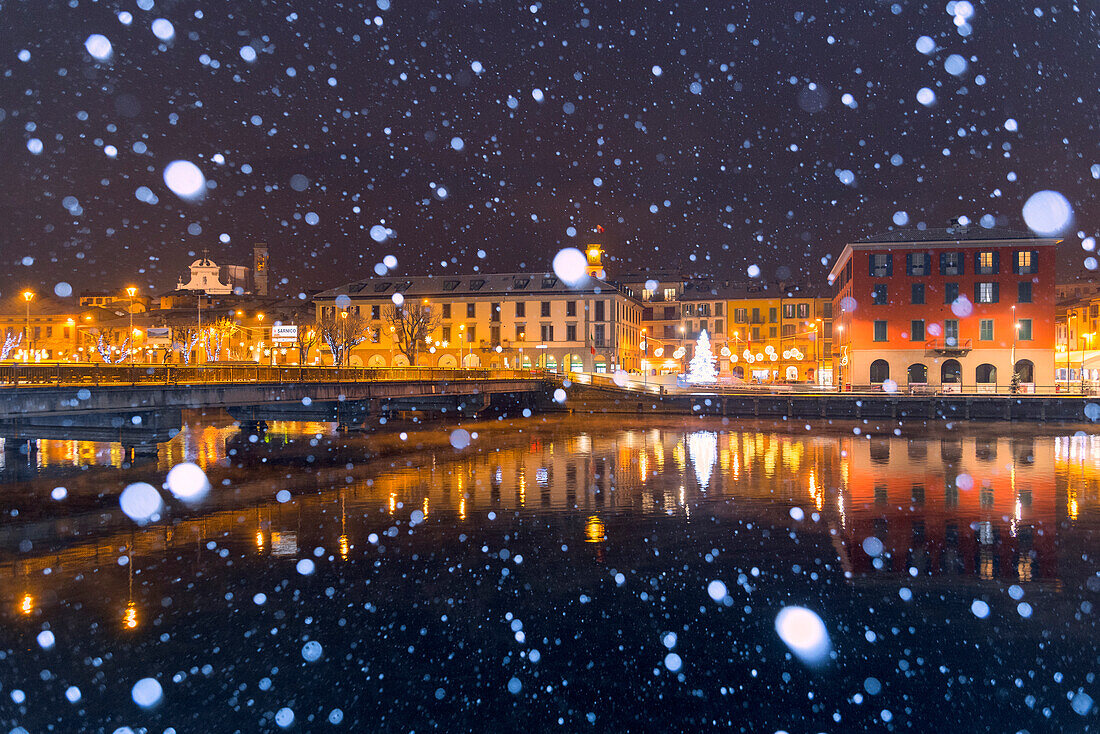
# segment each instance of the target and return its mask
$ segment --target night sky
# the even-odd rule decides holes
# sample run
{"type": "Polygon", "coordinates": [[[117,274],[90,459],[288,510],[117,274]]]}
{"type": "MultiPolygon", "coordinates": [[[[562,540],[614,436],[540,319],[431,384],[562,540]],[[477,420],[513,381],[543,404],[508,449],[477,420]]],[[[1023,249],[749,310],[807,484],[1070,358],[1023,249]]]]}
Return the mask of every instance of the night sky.
{"type": "Polygon", "coordinates": [[[1075,212],[1061,254],[1066,270],[1084,271],[1097,219],[1100,169],[1098,15],[1096,4],[996,2],[953,3],[873,2],[612,3],[416,2],[52,2],[0,2],[0,157],[8,170],[1,180],[0,293],[28,285],[52,291],[64,280],[77,292],[136,283],[157,293],[171,288],[195,254],[207,249],[218,264],[248,263],[253,242],[268,242],[277,290],[291,294],[368,275],[385,255],[397,255],[399,273],[548,268],[557,249],[601,239],[615,260],[609,272],[660,268],[744,281],[747,267],[758,263],[766,280],[791,273],[821,281],[844,243],[898,226],[944,227],[955,216],[1024,231],[1023,202],[1041,189],[1062,193],[1075,212]],[[209,187],[198,201],[183,200],[165,186],[164,168],[174,160],[191,161],[205,173],[209,187]],[[98,62],[84,46],[90,34],[103,34],[114,48],[110,59],[98,62]],[[930,106],[917,101],[922,87],[935,93],[930,106]],[[370,235],[377,225],[390,231],[381,243],[370,235]]]}

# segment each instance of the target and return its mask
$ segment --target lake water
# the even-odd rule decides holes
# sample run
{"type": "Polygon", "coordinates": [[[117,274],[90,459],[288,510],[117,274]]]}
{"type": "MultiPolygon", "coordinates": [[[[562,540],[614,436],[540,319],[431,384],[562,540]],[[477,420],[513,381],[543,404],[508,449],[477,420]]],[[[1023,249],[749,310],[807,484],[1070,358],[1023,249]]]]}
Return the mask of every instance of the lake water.
{"type": "Polygon", "coordinates": [[[575,416],[466,423],[470,444],[449,426],[388,425],[385,434],[337,434],[329,424],[276,423],[263,435],[247,436],[226,421],[192,422],[153,459],[127,459],[119,445],[44,440],[32,463],[8,453],[0,477],[6,508],[0,531],[0,730],[55,731],[364,731],[680,731],[1083,730],[1097,723],[1097,492],[1100,439],[1074,428],[1032,424],[958,424],[937,428],[863,424],[743,423],[687,418],[648,420],[575,416]],[[162,488],[169,468],[194,461],[213,487],[200,501],[186,505],[162,488]],[[162,489],[160,516],[142,526],[120,511],[119,493],[139,481],[162,489]]]}

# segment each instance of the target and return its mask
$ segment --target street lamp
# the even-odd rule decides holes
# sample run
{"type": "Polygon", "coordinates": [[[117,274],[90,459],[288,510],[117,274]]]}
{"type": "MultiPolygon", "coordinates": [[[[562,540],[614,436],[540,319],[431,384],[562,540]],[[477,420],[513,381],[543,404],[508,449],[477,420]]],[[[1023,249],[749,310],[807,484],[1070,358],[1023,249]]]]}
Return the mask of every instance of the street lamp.
{"type": "Polygon", "coordinates": [[[824,353],[824,349],[821,343],[823,338],[823,323],[821,318],[816,318],[814,327],[815,333],[814,353],[815,361],[815,375],[818,386],[822,384],[821,372],[824,353]]]}
{"type": "MultiPolygon", "coordinates": [[[[1011,354],[1011,367],[1012,371],[1010,384],[1016,384],[1016,362],[1015,357],[1016,343],[1021,325],[1019,321],[1014,321],[1014,325],[1013,340],[1011,354]]],[[[1013,306],[1013,314],[1015,310],[1015,306],[1013,306]]],[[[1015,387],[1013,387],[1013,392],[1015,392],[1015,387]]]]}
{"type": "Polygon", "coordinates": [[[129,334],[131,342],[129,353],[129,361],[132,366],[133,363],[133,354],[134,350],[132,341],[134,337],[133,320],[133,298],[137,289],[131,286],[126,288],[129,304],[129,334]]]}
{"type": "Polygon", "coordinates": [[[29,361],[31,352],[31,338],[29,313],[30,303],[35,295],[32,291],[28,290],[23,292],[23,296],[26,304],[26,329],[25,362],[29,361]]]}

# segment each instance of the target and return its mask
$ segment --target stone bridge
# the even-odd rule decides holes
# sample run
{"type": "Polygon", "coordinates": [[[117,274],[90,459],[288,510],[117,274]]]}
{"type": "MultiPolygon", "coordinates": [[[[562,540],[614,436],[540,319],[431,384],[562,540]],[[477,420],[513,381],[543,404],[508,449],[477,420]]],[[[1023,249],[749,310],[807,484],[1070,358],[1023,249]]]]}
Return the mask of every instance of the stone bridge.
{"type": "Polygon", "coordinates": [[[179,431],[183,409],[224,409],[248,428],[263,428],[269,420],[308,420],[336,422],[346,428],[362,425],[367,417],[402,411],[457,412],[468,416],[488,407],[532,407],[548,388],[543,374],[528,370],[412,368],[368,368],[136,365],[9,365],[0,367],[0,431],[9,450],[30,451],[25,442],[40,438],[118,441],[139,450],[150,451],[179,431]]]}

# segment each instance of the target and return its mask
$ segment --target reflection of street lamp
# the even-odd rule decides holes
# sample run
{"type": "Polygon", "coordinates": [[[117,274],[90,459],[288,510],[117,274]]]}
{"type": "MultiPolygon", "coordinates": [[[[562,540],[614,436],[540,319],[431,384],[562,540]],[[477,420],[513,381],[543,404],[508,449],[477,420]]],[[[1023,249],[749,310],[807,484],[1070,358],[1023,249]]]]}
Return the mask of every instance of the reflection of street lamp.
{"type": "Polygon", "coordinates": [[[31,301],[35,295],[32,291],[28,290],[22,293],[26,303],[26,334],[25,357],[25,362],[30,360],[31,340],[29,310],[31,301]]]}

